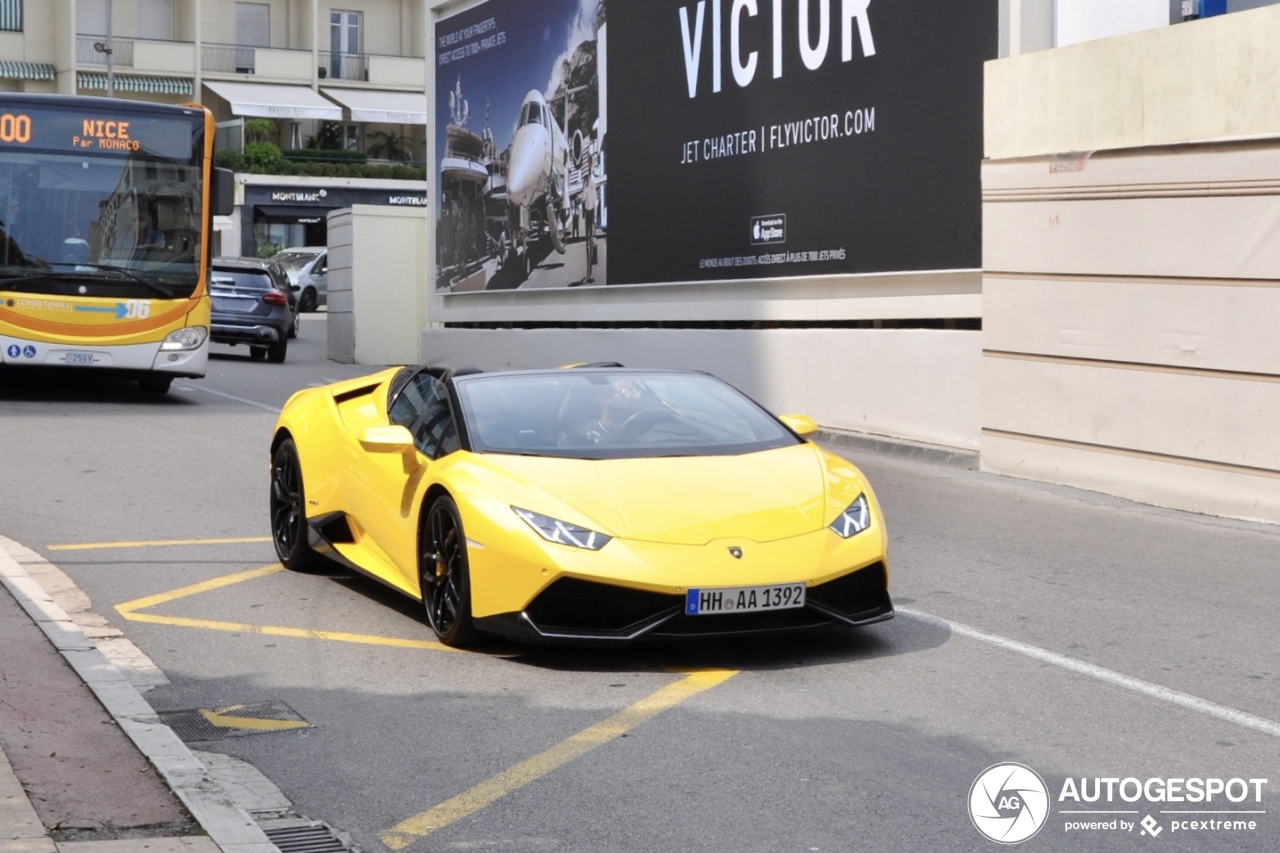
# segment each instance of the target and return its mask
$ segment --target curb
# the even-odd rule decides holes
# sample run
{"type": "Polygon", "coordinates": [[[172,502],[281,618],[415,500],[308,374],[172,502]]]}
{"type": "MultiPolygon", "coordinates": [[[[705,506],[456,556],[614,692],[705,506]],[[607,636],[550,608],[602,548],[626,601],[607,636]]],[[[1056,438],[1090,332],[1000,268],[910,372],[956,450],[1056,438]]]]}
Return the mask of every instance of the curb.
{"type": "Polygon", "coordinates": [[[158,715],[146,699],[25,568],[23,564],[40,566],[43,571],[56,571],[56,567],[35,552],[6,537],[0,535],[0,584],[4,585],[142,753],[150,761],[193,818],[224,853],[280,853],[247,811],[236,805],[172,729],[159,721],[158,715]]]}
{"type": "Polygon", "coordinates": [[[821,426],[814,438],[817,443],[834,448],[847,447],[898,457],[945,464],[977,470],[979,463],[979,453],[975,451],[911,441],[887,436],[841,430],[821,426]]]}

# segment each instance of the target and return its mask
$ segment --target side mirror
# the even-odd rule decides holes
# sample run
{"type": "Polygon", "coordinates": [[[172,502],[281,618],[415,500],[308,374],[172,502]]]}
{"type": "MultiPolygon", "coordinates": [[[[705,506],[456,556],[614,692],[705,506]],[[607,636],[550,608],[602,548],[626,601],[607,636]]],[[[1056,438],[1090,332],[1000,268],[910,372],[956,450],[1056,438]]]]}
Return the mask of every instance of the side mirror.
{"type": "Polygon", "coordinates": [[[234,174],[231,170],[215,167],[211,171],[210,201],[211,215],[218,216],[230,216],[234,211],[234,174]]]}
{"type": "Polygon", "coordinates": [[[360,433],[359,440],[365,450],[376,453],[412,453],[415,449],[412,435],[408,429],[401,425],[391,425],[387,426],[373,426],[367,427],[360,433]]]}
{"type": "Polygon", "coordinates": [[[800,436],[806,438],[815,434],[819,431],[819,427],[813,419],[805,415],[795,414],[788,414],[778,416],[780,421],[800,436]]]}

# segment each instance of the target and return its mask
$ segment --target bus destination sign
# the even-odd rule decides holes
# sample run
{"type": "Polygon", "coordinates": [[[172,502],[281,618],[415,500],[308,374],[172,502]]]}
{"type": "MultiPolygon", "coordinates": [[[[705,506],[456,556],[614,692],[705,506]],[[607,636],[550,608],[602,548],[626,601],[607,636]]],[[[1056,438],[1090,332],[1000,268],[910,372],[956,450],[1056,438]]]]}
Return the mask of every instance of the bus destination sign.
{"type": "Polygon", "coordinates": [[[89,152],[126,155],[142,151],[155,156],[185,161],[193,156],[193,144],[203,123],[199,114],[182,117],[135,113],[125,116],[49,109],[41,107],[13,109],[13,105],[0,102],[0,146],[15,145],[49,151],[89,152]]]}

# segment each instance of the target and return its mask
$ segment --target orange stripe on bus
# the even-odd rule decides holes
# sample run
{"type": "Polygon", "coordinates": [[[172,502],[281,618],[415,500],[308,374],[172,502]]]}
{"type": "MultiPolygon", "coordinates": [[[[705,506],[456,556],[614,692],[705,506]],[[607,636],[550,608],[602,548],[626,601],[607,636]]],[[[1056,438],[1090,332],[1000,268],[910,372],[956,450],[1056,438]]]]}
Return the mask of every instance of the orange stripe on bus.
{"type": "MultiPolygon", "coordinates": [[[[51,322],[19,314],[15,311],[0,307],[0,321],[16,327],[39,332],[85,338],[112,337],[124,337],[158,329],[173,323],[195,310],[199,303],[199,298],[184,299],[169,312],[140,320],[99,325],[82,325],[51,322]]],[[[152,304],[166,304],[170,300],[152,300],[152,304]]]]}

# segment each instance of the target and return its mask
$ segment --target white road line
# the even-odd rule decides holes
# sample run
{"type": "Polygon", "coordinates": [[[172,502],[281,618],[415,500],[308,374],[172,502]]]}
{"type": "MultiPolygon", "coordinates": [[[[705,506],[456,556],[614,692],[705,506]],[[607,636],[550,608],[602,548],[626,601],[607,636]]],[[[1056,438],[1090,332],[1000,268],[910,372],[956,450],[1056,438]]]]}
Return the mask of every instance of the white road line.
{"type": "Polygon", "coordinates": [[[208,388],[194,385],[181,384],[176,387],[182,390],[190,390],[199,391],[223,397],[238,402],[265,410],[275,414],[279,414],[281,410],[279,408],[270,406],[254,401],[208,388]]]}
{"type": "Polygon", "coordinates": [[[899,607],[895,613],[943,628],[956,634],[980,641],[1120,687],[1203,714],[1261,732],[1274,737],[1280,737],[1280,723],[1275,722],[1107,669],[932,615],[899,607]]]}

